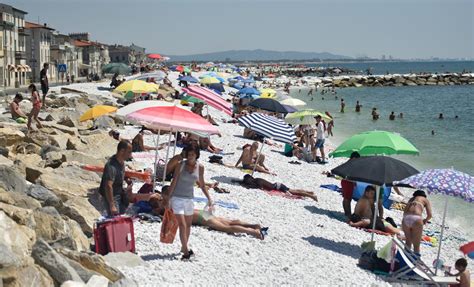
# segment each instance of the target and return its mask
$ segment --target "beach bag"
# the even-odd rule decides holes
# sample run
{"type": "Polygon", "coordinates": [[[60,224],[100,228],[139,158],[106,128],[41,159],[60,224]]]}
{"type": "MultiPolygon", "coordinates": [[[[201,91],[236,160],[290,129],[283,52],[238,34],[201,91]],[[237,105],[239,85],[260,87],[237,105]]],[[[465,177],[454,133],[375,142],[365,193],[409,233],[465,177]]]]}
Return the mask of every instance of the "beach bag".
{"type": "Polygon", "coordinates": [[[178,223],[175,215],[174,214],[172,209],[167,208],[165,210],[161,228],[160,238],[160,242],[169,244],[173,243],[178,227],[178,223]]]}
{"type": "Polygon", "coordinates": [[[124,216],[118,216],[95,223],[93,233],[95,245],[95,252],[102,255],[105,255],[111,252],[135,252],[135,244],[134,227],[132,218],[124,216]]]}
{"type": "Polygon", "coordinates": [[[163,175],[165,171],[166,164],[164,160],[160,159],[157,164],[156,167],[156,173],[155,171],[156,176],[156,180],[160,181],[163,180],[163,175]]]}
{"type": "Polygon", "coordinates": [[[210,163],[214,163],[223,164],[222,158],[223,158],[222,156],[214,155],[213,155],[209,157],[209,161],[210,163]]]}
{"type": "Polygon", "coordinates": [[[376,261],[377,259],[377,253],[374,249],[373,251],[364,252],[362,253],[360,258],[359,259],[358,265],[360,268],[372,271],[374,270],[376,261]]]}

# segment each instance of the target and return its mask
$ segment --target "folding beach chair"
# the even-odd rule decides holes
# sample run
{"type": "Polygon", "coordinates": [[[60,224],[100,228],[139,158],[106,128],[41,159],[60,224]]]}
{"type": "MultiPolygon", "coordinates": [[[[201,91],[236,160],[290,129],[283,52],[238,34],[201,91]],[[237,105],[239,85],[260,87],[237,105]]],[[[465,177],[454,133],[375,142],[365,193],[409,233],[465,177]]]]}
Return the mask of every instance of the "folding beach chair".
{"type": "Polygon", "coordinates": [[[417,256],[412,252],[407,250],[406,245],[400,240],[395,235],[392,239],[393,243],[392,248],[392,261],[391,265],[392,270],[387,278],[387,281],[395,282],[399,283],[420,284],[420,285],[431,284],[438,286],[446,286],[452,284],[458,284],[455,277],[436,276],[435,272],[417,256]],[[395,265],[397,250],[403,262],[399,262],[401,267],[395,271],[393,269],[395,265]]]}

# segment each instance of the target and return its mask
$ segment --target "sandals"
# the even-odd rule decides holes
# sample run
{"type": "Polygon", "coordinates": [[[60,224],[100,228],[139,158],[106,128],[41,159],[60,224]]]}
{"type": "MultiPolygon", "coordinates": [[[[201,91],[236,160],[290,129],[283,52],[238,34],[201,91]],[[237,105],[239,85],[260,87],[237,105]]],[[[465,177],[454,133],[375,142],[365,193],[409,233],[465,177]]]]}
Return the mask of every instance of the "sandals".
{"type": "Polygon", "coordinates": [[[260,228],[260,233],[262,237],[262,240],[264,240],[265,236],[268,235],[268,231],[269,227],[264,227],[260,228]]]}
{"type": "Polygon", "coordinates": [[[231,192],[229,191],[228,190],[221,187],[215,186],[214,189],[217,193],[225,193],[227,194],[231,192]]]}
{"type": "Polygon", "coordinates": [[[302,163],[298,161],[289,161],[290,164],[294,164],[301,165],[302,163]]]}
{"type": "Polygon", "coordinates": [[[182,261],[186,261],[190,260],[191,256],[194,256],[195,255],[193,251],[194,250],[189,250],[188,254],[187,255],[183,254],[181,258],[182,261]]]}

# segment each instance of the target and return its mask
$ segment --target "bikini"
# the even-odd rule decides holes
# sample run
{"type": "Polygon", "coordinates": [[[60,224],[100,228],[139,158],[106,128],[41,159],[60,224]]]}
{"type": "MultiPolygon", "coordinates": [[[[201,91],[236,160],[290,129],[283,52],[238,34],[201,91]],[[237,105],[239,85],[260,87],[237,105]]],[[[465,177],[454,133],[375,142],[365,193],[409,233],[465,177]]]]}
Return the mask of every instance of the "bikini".
{"type": "MultiPolygon", "coordinates": [[[[409,214],[404,215],[404,216],[402,221],[409,227],[413,227],[413,226],[418,220],[422,220],[422,216],[421,215],[409,214]]],[[[418,204],[422,209],[423,211],[424,206],[422,203],[415,200],[409,203],[408,202],[407,208],[408,208],[415,204],[418,204]]]]}

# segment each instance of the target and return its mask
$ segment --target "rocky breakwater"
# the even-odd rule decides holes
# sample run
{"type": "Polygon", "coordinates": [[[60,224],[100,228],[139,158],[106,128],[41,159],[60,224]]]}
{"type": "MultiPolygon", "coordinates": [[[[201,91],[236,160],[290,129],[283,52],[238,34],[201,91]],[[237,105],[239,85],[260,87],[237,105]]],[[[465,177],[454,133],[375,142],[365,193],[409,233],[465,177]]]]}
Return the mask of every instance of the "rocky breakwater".
{"type": "MultiPolygon", "coordinates": [[[[99,197],[96,190],[101,179],[98,174],[81,169],[82,164],[103,164],[114,152],[117,142],[110,137],[105,130],[91,130],[87,127],[93,123],[79,123],[78,119],[81,113],[93,105],[103,103],[101,99],[85,95],[57,96],[47,103],[51,108],[39,115],[43,120],[44,127],[28,133],[25,125],[18,124],[3,115],[0,121],[0,286],[136,286],[135,282],[129,280],[116,268],[108,265],[104,257],[91,252],[93,224],[100,215],[99,197]]],[[[116,125],[114,118],[110,117],[108,123],[116,125]]]]}
{"type": "Polygon", "coordinates": [[[436,85],[440,86],[451,85],[470,85],[474,84],[474,74],[464,74],[450,73],[448,74],[407,74],[403,75],[397,74],[384,75],[364,76],[361,75],[353,76],[324,77],[319,79],[324,86],[333,86],[341,88],[350,87],[380,87],[393,86],[397,87],[406,86],[436,85]]]}

